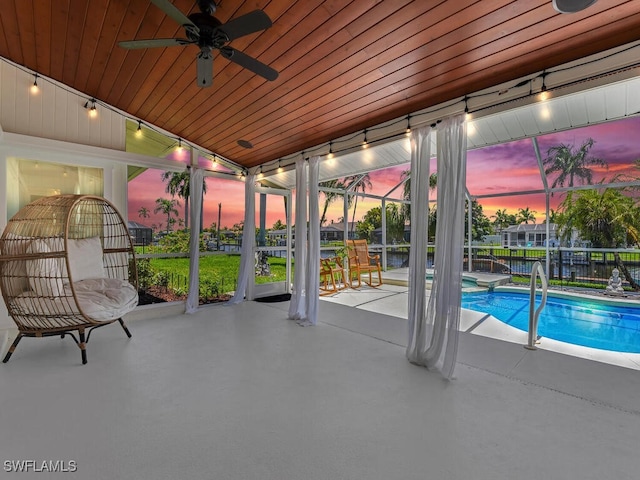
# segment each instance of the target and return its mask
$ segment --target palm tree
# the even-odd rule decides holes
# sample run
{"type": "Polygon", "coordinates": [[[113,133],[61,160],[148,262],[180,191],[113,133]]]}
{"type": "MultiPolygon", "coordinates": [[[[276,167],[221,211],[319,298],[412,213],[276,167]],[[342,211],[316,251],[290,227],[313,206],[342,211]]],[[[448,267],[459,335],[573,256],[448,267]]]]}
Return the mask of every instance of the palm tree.
{"type": "MultiPolygon", "coordinates": [[[[320,220],[320,225],[323,225],[326,221],[326,213],[329,205],[339,198],[343,197],[343,194],[332,191],[323,191],[324,197],[324,202],[322,214],[320,220]]],[[[344,189],[345,187],[343,182],[338,179],[332,180],[318,183],[320,187],[335,189],[344,189]]]]}
{"type": "MultiPolygon", "coordinates": [[[[372,188],[372,184],[371,182],[369,173],[364,174],[345,177],[344,181],[346,189],[350,190],[354,193],[360,191],[364,194],[367,190],[372,188]],[[352,189],[351,187],[356,187],[352,189]]],[[[355,217],[357,209],[358,195],[348,197],[350,198],[354,198],[353,206],[354,206],[352,217],[352,230],[355,223],[355,217]]],[[[351,201],[349,201],[349,206],[351,205],[351,201]]]]}
{"type": "Polygon", "coordinates": [[[543,162],[545,169],[545,176],[556,172],[558,175],[554,180],[551,187],[556,188],[557,186],[564,187],[566,183],[568,187],[573,187],[575,181],[588,184],[592,184],[592,170],[588,167],[595,166],[601,166],[607,168],[608,164],[605,160],[594,157],[589,157],[588,153],[594,144],[594,140],[589,138],[575,151],[574,146],[562,144],[548,149],[547,156],[543,162]]]}
{"type": "Polygon", "coordinates": [[[507,213],[507,209],[497,209],[494,215],[490,217],[494,219],[493,223],[494,229],[500,236],[503,230],[513,224],[516,224],[517,222],[515,215],[507,213]]]}
{"type": "MultiPolygon", "coordinates": [[[[407,201],[411,201],[411,170],[406,170],[401,173],[401,180],[403,183],[403,194],[402,198],[407,201]]],[[[437,172],[430,174],[429,179],[429,189],[432,190],[436,188],[437,184],[437,172]]],[[[405,219],[409,220],[411,215],[410,203],[404,203],[402,208],[405,219]]]]}
{"type": "MultiPolygon", "coordinates": [[[[185,200],[185,227],[188,228],[189,223],[189,209],[190,187],[190,171],[178,172],[172,172],[166,171],[162,173],[162,181],[168,181],[166,188],[166,192],[171,194],[173,196],[177,196],[185,200]]],[[[206,194],[206,183],[203,179],[203,194],[206,194]]]]}
{"type": "Polygon", "coordinates": [[[150,212],[147,208],[143,206],[138,211],[138,216],[141,218],[149,218],[150,214],[150,212]]]}
{"type": "MultiPolygon", "coordinates": [[[[564,241],[570,238],[573,228],[578,230],[582,239],[591,242],[592,246],[598,248],[618,248],[631,243],[636,245],[640,244],[640,209],[631,197],[625,195],[618,189],[606,188],[602,193],[596,189],[578,191],[567,197],[560,206],[557,220],[564,241]]],[[[616,264],[634,290],[640,290],[640,286],[635,280],[621,258],[619,252],[613,252],[616,264]]]]}
{"type": "Polygon", "coordinates": [[[156,206],[154,209],[154,213],[160,212],[165,215],[167,215],[167,233],[169,233],[172,225],[176,221],[172,218],[172,214],[177,216],[179,212],[177,211],[176,206],[180,206],[179,200],[173,199],[169,200],[169,199],[158,198],[156,201],[156,206]]]}
{"type": "Polygon", "coordinates": [[[529,210],[529,206],[524,208],[519,208],[517,213],[516,218],[518,225],[523,223],[528,224],[530,220],[535,225],[536,221],[535,215],[536,211],[529,210]]]}

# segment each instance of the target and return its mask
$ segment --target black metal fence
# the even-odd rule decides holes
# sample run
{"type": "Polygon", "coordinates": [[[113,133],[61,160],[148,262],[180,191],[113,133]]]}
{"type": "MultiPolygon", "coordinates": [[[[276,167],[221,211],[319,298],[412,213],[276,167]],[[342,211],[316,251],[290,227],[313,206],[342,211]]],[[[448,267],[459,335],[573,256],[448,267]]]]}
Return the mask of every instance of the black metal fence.
{"type": "MultiPolygon", "coordinates": [[[[614,268],[620,268],[620,262],[625,266],[635,281],[640,281],[640,250],[632,249],[607,249],[553,248],[549,250],[549,278],[564,283],[580,283],[606,286],[614,268]]],[[[472,271],[478,271],[507,274],[528,277],[535,262],[540,261],[546,270],[547,257],[545,249],[532,248],[472,247],[472,271]]],[[[468,254],[465,250],[465,269],[467,269],[468,254]]]]}

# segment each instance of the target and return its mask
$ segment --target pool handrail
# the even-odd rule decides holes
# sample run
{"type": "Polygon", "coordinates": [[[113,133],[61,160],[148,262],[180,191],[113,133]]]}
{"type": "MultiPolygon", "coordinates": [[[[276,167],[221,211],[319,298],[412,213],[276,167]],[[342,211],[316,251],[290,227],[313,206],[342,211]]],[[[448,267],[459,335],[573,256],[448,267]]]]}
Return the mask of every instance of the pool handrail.
{"type": "Polygon", "coordinates": [[[531,270],[530,291],[529,319],[528,338],[528,343],[524,347],[530,350],[536,350],[537,333],[539,316],[546,303],[548,284],[544,269],[540,261],[536,261],[533,265],[531,270]],[[538,275],[540,277],[542,288],[542,295],[541,302],[537,309],[535,309],[535,300],[538,275]]]}

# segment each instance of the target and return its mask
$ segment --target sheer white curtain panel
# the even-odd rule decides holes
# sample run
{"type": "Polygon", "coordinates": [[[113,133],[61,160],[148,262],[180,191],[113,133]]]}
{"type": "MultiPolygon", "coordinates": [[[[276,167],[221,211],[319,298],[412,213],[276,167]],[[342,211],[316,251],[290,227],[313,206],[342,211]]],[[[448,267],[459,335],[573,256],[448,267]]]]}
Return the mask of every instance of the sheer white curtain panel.
{"type": "Polygon", "coordinates": [[[309,159],[308,174],[307,180],[307,163],[301,158],[296,161],[295,240],[295,262],[294,283],[288,316],[302,326],[316,325],[318,309],[320,242],[319,207],[318,200],[319,157],[315,156],[309,159]],[[308,218],[307,215],[307,196],[308,198],[308,218]],[[307,233],[307,221],[309,226],[307,233]]]}
{"type": "Polygon", "coordinates": [[[250,172],[245,179],[245,208],[241,252],[241,258],[236,289],[233,297],[225,304],[232,305],[244,301],[250,275],[255,275],[255,257],[254,253],[255,239],[255,172],[250,172]]]}
{"type": "Polygon", "coordinates": [[[306,161],[302,158],[298,158],[295,165],[296,169],[295,212],[295,243],[294,254],[295,264],[293,288],[289,307],[288,316],[290,319],[297,320],[304,319],[306,312],[306,278],[305,274],[306,270],[307,244],[307,226],[306,222],[307,202],[306,161]]]}
{"type": "Polygon", "coordinates": [[[428,231],[429,184],[431,146],[431,126],[416,129],[412,129],[410,142],[411,148],[410,180],[411,202],[411,230],[409,262],[409,302],[408,307],[409,335],[407,353],[408,360],[413,363],[421,364],[420,353],[426,350],[425,343],[428,338],[427,326],[424,321],[426,302],[425,292],[428,231]]]}
{"type": "Polygon", "coordinates": [[[319,197],[319,187],[318,183],[319,175],[319,165],[320,159],[317,155],[309,159],[309,177],[308,181],[309,203],[309,216],[308,220],[309,228],[309,236],[306,267],[306,302],[307,300],[305,320],[299,321],[300,324],[309,325],[316,325],[319,300],[319,274],[320,252],[319,197]]]}
{"type": "Polygon", "coordinates": [[[202,207],[204,174],[202,168],[191,167],[190,172],[189,186],[190,192],[190,210],[189,214],[191,227],[190,231],[189,250],[190,254],[189,267],[189,290],[185,309],[185,313],[191,314],[198,310],[199,300],[199,256],[200,222],[202,207]]]}
{"type": "MultiPolygon", "coordinates": [[[[462,114],[445,119],[439,126],[437,133],[437,159],[438,185],[437,202],[440,222],[437,222],[434,265],[434,274],[426,314],[417,311],[413,312],[414,316],[409,318],[410,340],[407,350],[407,357],[413,363],[437,370],[447,379],[452,379],[456,362],[459,332],[459,327],[465,218],[464,211],[466,176],[466,131],[465,116],[462,114]]],[[[424,178],[423,171],[424,188],[428,190],[428,172],[424,178]]],[[[411,266],[424,271],[425,264],[411,266]]],[[[425,294],[423,292],[412,292],[416,296],[425,294]]],[[[412,212],[416,209],[412,201],[412,212]]],[[[410,299],[410,304],[417,299],[410,299]]],[[[412,251],[414,246],[412,238],[412,251]]]]}

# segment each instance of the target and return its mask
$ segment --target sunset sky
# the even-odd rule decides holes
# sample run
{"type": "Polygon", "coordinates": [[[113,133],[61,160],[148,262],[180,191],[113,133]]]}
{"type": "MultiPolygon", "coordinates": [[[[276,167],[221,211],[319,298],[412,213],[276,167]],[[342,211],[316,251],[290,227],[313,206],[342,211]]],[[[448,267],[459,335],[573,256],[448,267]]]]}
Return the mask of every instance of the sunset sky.
{"type": "MultiPolygon", "coordinates": [[[[478,196],[543,189],[531,139],[526,139],[470,151],[467,158],[467,185],[471,195],[478,196]]],[[[595,183],[619,174],[627,174],[637,176],[640,172],[633,165],[634,160],[640,158],[640,116],[621,120],[537,137],[541,153],[544,159],[549,148],[561,144],[572,145],[577,149],[588,137],[595,140],[590,156],[607,160],[609,169],[593,168],[595,183]]],[[[212,222],[217,222],[218,204],[222,204],[221,213],[221,226],[231,227],[243,219],[244,211],[244,183],[233,180],[208,178],[204,210],[204,226],[209,227],[212,222]]],[[[162,171],[149,169],[129,183],[129,219],[148,225],[161,224],[166,229],[166,216],[153,213],[158,198],[170,198],[161,179],[162,171]],[[137,211],[144,206],[151,212],[150,218],[140,218],[137,211]]],[[[506,208],[508,212],[515,213],[521,207],[536,211],[536,222],[544,221],[545,199],[544,194],[511,196],[477,199],[483,206],[485,215],[491,217],[497,209],[506,208]]],[[[379,195],[385,194],[400,182],[402,172],[409,168],[409,163],[384,170],[369,172],[373,188],[369,191],[379,195]]],[[[282,199],[269,195],[267,209],[267,228],[271,227],[276,220],[286,221],[282,199]]],[[[359,199],[355,219],[359,221],[369,209],[380,205],[379,201],[359,199]]],[[[330,207],[327,219],[336,221],[343,215],[342,204],[338,201],[330,207]]],[[[551,208],[556,209],[562,197],[558,195],[551,198],[551,208]]],[[[181,205],[178,209],[180,218],[184,218],[184,205],[180,198],[181,205]]],[[[393,195],[400,196],[402,192],[401,187],[393,195]]],[[[435,158],[432,162],[432,170],[435,170],[435,158]]]]}

